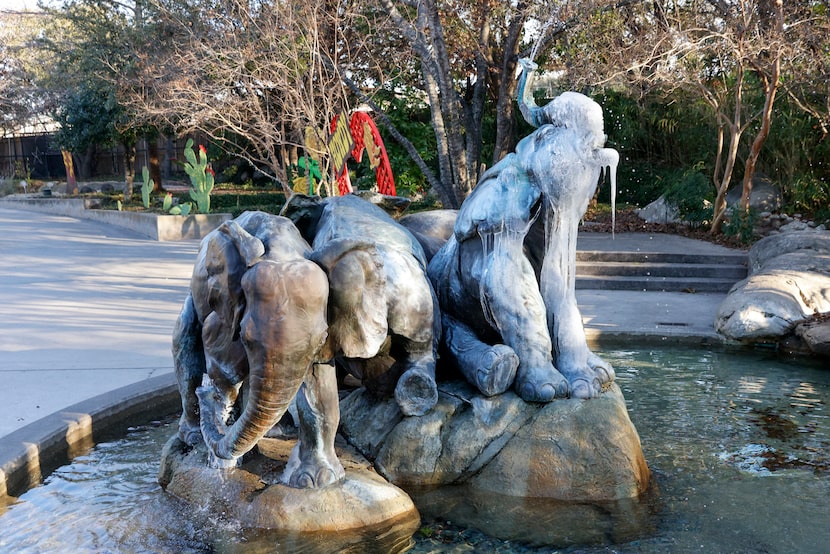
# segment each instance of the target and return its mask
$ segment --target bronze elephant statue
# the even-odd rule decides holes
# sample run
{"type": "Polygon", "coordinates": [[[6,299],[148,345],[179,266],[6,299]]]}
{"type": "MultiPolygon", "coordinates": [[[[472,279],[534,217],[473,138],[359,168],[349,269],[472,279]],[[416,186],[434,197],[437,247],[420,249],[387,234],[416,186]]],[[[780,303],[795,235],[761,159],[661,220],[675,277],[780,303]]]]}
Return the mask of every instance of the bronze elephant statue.
{"type": "Polygon", "coordinates": [[[423,415],[437,403],[437,387],[435,381],[436,350],[441,331],[437,300],[426,274],[426,258],[422,247],[412,234],[379,207],[355,195],[322,198],[294,195],[281,213],[292,219],[313,248],[312,258],[326,270],[329,283],[329,351],[338,364],[357,377],[370,389],[381,394],[393,393],[404,415],[423,415]]]}
{"type": "Polygon", "coordinates": [[[289,219],[260,212],[246,212],[236,219],[226,223],[203,239],[193,273],[190,290],[175,327],[173,342],[174,361],[183,405],[178,437],[190,446],[204,439],[215,467],[233,467],[283,416],[296,396],[300,436],[282,480],[287,484],[299,487],[321,486],[340,479],[345,473],[335,454],[333,442],[339,420],[336,377],[332,366],[318,365],[327,336],[328,280],[320,266],[309,260],[310,248],[289,219]],[[227,425],[243,383],[247,381],[246,402],[232,424],[227,425]]]}

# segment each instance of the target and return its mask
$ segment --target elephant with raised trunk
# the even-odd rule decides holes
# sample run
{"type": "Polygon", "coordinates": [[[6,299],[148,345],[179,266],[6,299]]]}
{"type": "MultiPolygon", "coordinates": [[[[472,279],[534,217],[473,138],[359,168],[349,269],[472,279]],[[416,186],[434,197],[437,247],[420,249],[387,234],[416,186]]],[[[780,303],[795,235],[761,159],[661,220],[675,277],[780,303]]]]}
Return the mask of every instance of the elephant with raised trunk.
{"type": "Polygon", "coordinates": [[[606,167],[612,180],[612,204],[618,152],[605,146],[602,110],[594,101],[578,93],[564,92],[542,108],[535,105],[530,95],[524,96],[528,76],[536,66],[522,59],[524,70],[519,88],[521,113],[537,130],[520,141],[515,150],[486,171],[459,210],[452,235],[430,262],[428,273],[438,295],[442,313],[444,353],[457,364],[467,379],[486,395],[499,394],[512,386],[525,401],[547,402],[559,397],[594,398],[615,377],[612,367],[589,349],[575,295],[575,260],[577,227],[606,167]]]}
{"type": "Polygon", "coordinates": [[[283,416],[295,397],[299,419],[299,439],[282,478],[285,483],[297,487],[319,487],[343,478],[344,471],[334,452],[334,439],[339,420],[336,376],[332,366],[318,364],[327,336],[328,279],[320,266],[309,260],[310,248],[289,219],[260,212],[247,212],[227,223],[203,239],[192,277],[190,290],[174,330],[173,351],[183,408],[178,437],[189,446],[204,440],[211,454],[211,466],[232,468],[283,416]],[[227,422],[236,406],[241,386],[247,380],[245,405],[230,426],[227,422]]]}
{"type": "Polygon", "coordinates": [[[377,206],[355,195],[319,199],[295,194],[281,212],[293,220],[302,234],[314,247],[312,258],[325,269],[329,280],[329,348],[338,363],[361,380],[369,389],[381,394],[393,393],[404,415],[423,415],[437,403],[437,387],[435,381],[436,348],[440,335],[440,318],[436,297],[426,276],[426,259],[423,249],[413,235],[377,206]]]}

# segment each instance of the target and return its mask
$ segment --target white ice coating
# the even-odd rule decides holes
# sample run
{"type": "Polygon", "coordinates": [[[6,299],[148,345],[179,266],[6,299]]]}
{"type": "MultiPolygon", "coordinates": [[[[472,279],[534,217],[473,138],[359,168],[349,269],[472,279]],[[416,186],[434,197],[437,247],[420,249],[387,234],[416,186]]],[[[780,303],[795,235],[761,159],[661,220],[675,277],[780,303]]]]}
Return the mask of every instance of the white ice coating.
{"type": "MultiPolygon", "coordinates": [[[[493,258],[501,263],[528,263],[521,254],[523,241],[540,210],[531,210],[531,204],[541,199],[545,216],[545,253],[538,284],[547,314],[548,328],[553,339],[555,352],[580,352],[578,358],[588,357],[588,351],[575,299],[575,261],[578,225],[606,169],[611,183],[612,227],[615,223],[616,172],[619,156],[616,150],[603,147],[606,141],[601,107],[587,96],[573,92],[565,92],[541,108],[533,106],[533,121],[541,126],[518,144],[515,152],[498,163],[482,178],[464,214],[479,234],[485,259],[493,258]]],[[[487,274],[490,264],[482,264],[482,280],[499,288],[516,287],[522,282],[494,282],[495,277],[487,274]]],[[[482,287],[481,301],[487,321],[502,333],[487,301],[488,287],[482,287]]]]}

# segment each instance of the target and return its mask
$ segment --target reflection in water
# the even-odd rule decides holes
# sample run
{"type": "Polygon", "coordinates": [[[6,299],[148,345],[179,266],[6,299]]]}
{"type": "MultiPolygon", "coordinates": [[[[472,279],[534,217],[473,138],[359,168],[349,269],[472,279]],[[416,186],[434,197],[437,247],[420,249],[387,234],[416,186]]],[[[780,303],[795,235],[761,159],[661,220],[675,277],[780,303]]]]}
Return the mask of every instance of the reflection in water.
{"type": "MultiPolygon", "coordinates": [[[[640,351],[605,351],[600,354],[613,364],[653,475],[653,489],[640,500],[602,505],[583,505],[511,498],[452,489],[411,491],[424,518],[424,527],[415,537],[413,552],[550,551],[553,546],[574,552],[824,552],[830,539],[830,463],[830,421],[826,407],[830,396],[830,372],[806,365],[802,359],[785,365],[766,353],[655,349],[640,351]]],[[[171,422],[133,430],[124,440],[100,444],[89,454],[56,471],[43,485],[28,492],[0,518],[0,552],[188,552],[319,552],[340,550],[385,552],[404,549],[391,528],[336,545],[324,537],[261,537],[250,535],[230,523],[192,512],[161,491],[156,482],[160,449],[172,432],[171,422]]]]}

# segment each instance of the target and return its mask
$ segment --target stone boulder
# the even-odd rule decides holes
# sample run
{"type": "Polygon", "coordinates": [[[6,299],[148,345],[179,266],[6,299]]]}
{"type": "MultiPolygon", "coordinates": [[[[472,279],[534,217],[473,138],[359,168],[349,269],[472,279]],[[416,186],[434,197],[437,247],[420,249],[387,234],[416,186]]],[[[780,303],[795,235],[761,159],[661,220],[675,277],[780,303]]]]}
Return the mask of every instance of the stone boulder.
{"type": "Polygon", "coordinates": [[[420,525],[420,515],[407,493],[378,476],[369,463],[352,448],[341,442],[336,443],[337,454],[346,471],[345,479],[319,489],[298,489],[281,484],[280,479],[295,441],[265,438],[259,442],[256,450],[246,455],[242,467],[230,469],[208,469],[206,448],[202,445],[194,448],[187,446],[175,435],[164,447],[158,481],[167,492],[188,503],[192,515],[205,517],[210,521],[224,521],[246,531],[247,548],[254,552],[272,552],[276,543],[285,551],[324,552],[361,551],[367,548],[393,552],[403,551],[420,525]],[[261,542],[261,549],[250,546],[261,542]],[[376,537],[366,544],[366,537],[376,537]]]}
{"type": "MultiPolygon", "coordinates": [[[[752,189],[750,193],[750,207],[759,212],[778,212],[783,204],[783,195],[780,187],[773,182],[769,177],[760,172],[756,172],[752,180],[752,189]]],[[[742,186],[740,185],[734,187],[727,192],[726,199],[727,204],[730,208],[740,205],[742,194],[742,186]]]]}
{"type": "Polygon", "coordinates": [[[814,317],[797,325],[794,332],[804,350],[820,356],[830,357],[830,314],[822,314],[824,315],[814,317]]]}
{"type": "Polygon", "coordinates": [[[830,231],[805,231],[776,234],[766,237],[755,244],[749,252],[749,276],[735,285],[719,308],[715,323],[716,330],[730,339],[745,342],[777,342],[790,335],[799,324],[819,314],[830,313],[830,231]]]}
{"type": "Polygon", "coordinates": [[[661,196],[643,208],[636,210],[637,215],[647,223],[654,223],[663,224],[676,223],[680,221],[678,209],[666,201],[665,196],[661,196]]]}
{"type": "Polygon", "coordinates": [[[394,401],[374,399],[365,389],[358,389],[341,401],[341,434],[374,464],[375,469],[391,482],[404,488],[412,486],[467,485],[471,490],[517,497],[547,498],[580,502],[602,502],[636,497],[646,489],[650,477],[636,430],[631,422],[619,387],[613,383],[599,398],[588,400],[564,399],[545,404],[527,403],[511,392],[489,398],[481,396],[465,383],[459,381],[439,384],[439,404],[429,413],[420,417],[402,417],[394,401]]]}

